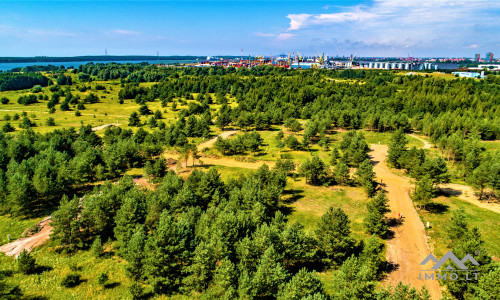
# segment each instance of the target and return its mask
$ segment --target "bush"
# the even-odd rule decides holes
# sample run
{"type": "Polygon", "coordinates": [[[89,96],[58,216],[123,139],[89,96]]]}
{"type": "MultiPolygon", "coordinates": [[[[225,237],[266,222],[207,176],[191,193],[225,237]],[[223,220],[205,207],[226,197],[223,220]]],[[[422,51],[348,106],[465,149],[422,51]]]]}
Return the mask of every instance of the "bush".
{"type": "Polygon", "coordinates": [[[2,104],[8,104],[9,103],[9,99],[5,97],[2,97],[0,101],[1,101],[2,104]]]}
{"type": "Polygon", "coordinates": [[[81,114],[79,110],[75,111],[75,116],[79,117],[80,115],[81,117],[81,114]]]}
{"type": "Polygon", "coordinates": [[[31,94],[31,95],[20,96],[18,99],[18,103],[24,105],[28,105],[33,104],[38,102],[37,97],[35,95],[31,94]]]}
{"type": "Polygon", "coordinates": [[[17,259],[17,263],[19,271],[24,274],[30,274],[34,272],[36,267],[36,261],[34,257],[32,257],[30,253],[25,249],[24,249],[18,257],[17,259]]]}
{"type": "Polygon", "coordinates": [[[142,299],[144,294],[142,286],[139,283],[135,282],[130,285],[129,287],[129,291],[132,297],[132,299],[142,299]]]}
{"type": "Polygon", "coordinates": [[[104,285],[108,282],[109,278],[108,274],[105,272],[100,272],[96,278],[96,283],[100,285],[104,285]]]}
{"type": "Polygon", "coordinates": [[[102,254],[103,250],[103,246],[101,241],[101,237],[99,235],[94,241],[91,247],[91,251],[94,256],[98,257],[102,254]]]}
{"type": "Polygon", "coordinates": [[[49,117],[46,121],[46,126],[56,126],[54,119],[55,118],[49,117]]]}
{"type": "Polygon", "coordinates": [[[42,91],[42,86],[40,85],[36,85],[32,88],[32,92],[34,93],[38,93],[42,91]]]}
{"type": "Polygon", "coordinates": [[[77,286],[80,282],[81,277],[79,274],[75,273],[70,273],[65,276],[61,282],[61,286],[66,287],[68,288],[77,286]]]}

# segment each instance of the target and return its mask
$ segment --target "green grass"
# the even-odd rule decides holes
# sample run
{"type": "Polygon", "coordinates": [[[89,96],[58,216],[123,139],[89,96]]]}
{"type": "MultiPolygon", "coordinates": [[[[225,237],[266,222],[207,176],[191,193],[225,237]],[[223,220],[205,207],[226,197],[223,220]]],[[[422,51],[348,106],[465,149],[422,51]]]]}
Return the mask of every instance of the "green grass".
{"type": "Polygon", "coordinates": [[[8,235],[10,234],[11,241],[21,237],[21,235],[26,229],[31,227],[40,222],[44,217],[31,218],[21,219],[13,217],[6,215],[0,215],[0,245],[8,243],[8,235]]]}
{"type": "MultiPolygon", "coordinates": [[[[19,285],[25,297],[29,298],[54,299],[131,299],[128,289],[132,282],[125,274],[124,269],[126,262],[122,259],[113,255],[110,244],[106,246],[108,252],[102,257],[96,258],[88,251],[80,251],[72,255],[54,253],[52,248],[48,246],[44,246],[32,252],[36,259],[37,265],[42,267],[39,273],[28,275],[24,275],[18,272],[15,258],[0,254],[0,271],[5,271],[8,275],[11,270],[11,275],[6,277],[4,282],[8,284],[19,285]],[[68,274],[76,272],[80,274],[82,282],[78,286],[71,288],[62,287],[60,283],[63,277],[68,274]],[[109,277],[108,286],[103,287],[96,283],[96,276],[102,272],[107,272],[109,277]]],[[[174,296],[169,298],[165,296],[156,296],[151,299],[190,299],[190,297],[182,296],[174,296]]]]}
{"type": "MultiPolygon", "coordinates": [[[[92,104],[85,104],[86,109],[80,111],[81,117],[75,117],[76,105],[70,105],[70,111],[60,111],[59,105],[56,105],[56,112],[49,115],[47,107],[48,100],[39,100],[40,102],[26,106],[17,103],[17,99],[23,95],[30,94],[30,90],[10,91],[0,92],[0,97],[6,97],[11,101],[7,104],[0,104],[0,127],[5,123],[4,116],[17,114],[21,115],[22,112],[26,112],[31,119],[38,125],[32,129],[36,132],[45,133],[57,129],[72,127],[79,127],[82,123],[86,125],[89,124],[94,127],[106,124],[120,123],[122,128],[128,128],[128,118],[133,111],[137,111],[140,106],[132,100],[125,100],[123,104],[118,104],[118,93],[121,88],[118,81],[96,81],[91,84],[92,88],[98,83],[105,86],[106,90],[80,92],[76,90],[76,85],[71,86],[71,91],[73,95],[79,95],[81,99],[85,98],[88,94],[93,93],[99,97],[100,102],[92,104]],[[56,126],[46,126],[45,122],[51,116],[55,121],[56,126]],[[37,116],[34,118],[30,117],[33,113],[37,116]]],[[[147,103],[148,107],[153,111],[160,110],[163,114],[164,119],[162,121],[168,124],[175,120],[177,112],[171,111],[171,102],[168,107],[162,108],[159,100],[147,103]]],[[[21,120],[15,121],[11,120],[10,122],[16,129],[16,131],[20,131],[19,125],[21,120]]],[[[42,89],[42,93],[51,97],[52,93],[48,87],[42,89]]],[[[150,116],[142,116],[140,121],[147,122],[150,116]]],[[[187,107],[178,103],[177,110],[187,107]]],[[[141,83],[141,86],[150,86],[154,83],[141,83]]],[[[60,103],[65,99],[62,96],[60,103]]],[[[146,125],[145,129],[150,129],[146,125]]]]}
{"type": "Polygon", "coordinates": [[[433,251],[436,255],[443,255],[448,250],[448,240],[446,232],[446,226],[454,210],[464,209],[466,214],[468,223],[470,227],[478,227],[485,243],[485,247],[490,255],[500,258],[500,243],[497,242],[500,240],[500,214],[476,206],[472,204],[454,197],[442,197],[435,198],[434,202],[442,207],[444,211],[441,213],[432,213],[425,210],[417,210],[423,220],[424,224],[429,221],[431,227],[426,231],[431,238],[430,241],[433,251]]]}
{"type": "Polygon", "coordinates": [[[289,222],[299,222],[305,226],[307,230],[314,230],[321,217],[330,207],[341,208],[350,218],[353,235],[356,239],[367,238],[363,224],[364,217],[367,212],[366,205],[368,198],[361,187],[352,187],[332,186],[328,187],[320,186],[313,186],[305,183],[304,179],[301,178],[296,181],[292,179],[288,179],[287,190],[284,200],[290,204],[285,205],[292,211],[289,217],[289,222]]]}

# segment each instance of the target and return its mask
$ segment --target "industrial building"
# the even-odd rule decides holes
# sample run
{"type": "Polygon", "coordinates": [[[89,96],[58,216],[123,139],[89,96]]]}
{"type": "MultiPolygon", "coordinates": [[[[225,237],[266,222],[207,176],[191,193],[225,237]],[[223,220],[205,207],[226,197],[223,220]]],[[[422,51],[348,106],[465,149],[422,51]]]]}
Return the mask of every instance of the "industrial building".
{"type": "Polygon", "coordinates": [[[412,70],[457,70],[459,67],[458,63],[442,63],[420,62],[369,62],[359,61],[359,68],[378,69],[389,69],[412,70]]]}
{"type": "Polygon", "coordinates": [[[451,74],[455,75],[458,75],[459,77],[470,78],[485,78],[484,71],[480,73],[474,72],[454,72],[451,74]]]}

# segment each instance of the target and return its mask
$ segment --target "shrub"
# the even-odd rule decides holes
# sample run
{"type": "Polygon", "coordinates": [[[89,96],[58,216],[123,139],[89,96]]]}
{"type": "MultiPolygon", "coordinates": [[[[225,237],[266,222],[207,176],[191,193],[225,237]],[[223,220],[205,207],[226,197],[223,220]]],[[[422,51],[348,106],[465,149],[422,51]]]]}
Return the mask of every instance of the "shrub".
{"type": "Polygon", "coordinates": [[[55,118],[49,117],[46,121],[46,126],[56,126],[54,119],[55,118]]]}
{"type": "Polygon", "coordinates": [[[79,110],[75,111],[75,116],[79,117],[80,115],[81,117],[81,114],[79,110]]]}
{"type": "Polygon", "coordinates": [[[15,130],[15,128],[8,122],[7,122],[2,126],[2,130],[1,131],[5,133],[10,132],[14,132],[15,130]]]}
{"type": "Polygon", "coordinates": [[[42,91],[42,89],[41,85],[36,85],[32,88],[32,92],[34,93],[38,93],[42,91]]]}
{"type": "Polygon", "coordinates": [[[1,101],[2,104],[8,104],[9,103],[9,99],[5,97],[2,97],[0,101],[1,101]]]}
{"type": "Polygon", "coordinates": [[[75,273],[71,273],[69,274],[68,274],[63,278],[61,282],[61,286],[66,287],[68,288],[77,286],[80,282],[80,280],[81,276],[79,274],[75,273]]]}
{"type": "Polygon", "coordinates": [[[91,247],[91,251],[94,256],[98,257],[102,254],[103,250],[103,246],[101,241],[101,237],[99,235],[94,241],[91,247]]]}
{"type": "Polygon", "coordinates": [[[36,261],[34,257],[32,257],[30,253],[25,249],[24,249],[18,257],[17,259],[17,263],[19,271],[24,274],[30,274],[34,272],[36,267],[36,261]]]}
{"type": "Polygon", "coordinates": [[[129,286],[129,291],[132,297],[132,299],[140,299],[142,298],[144,294],[142,286],[139,283],[135,282],[129,286]]]}
{"type": "Polygon", "coordinates": [[[100,285],[104,285],[108,282],[109,278],[108,274],[106,272],[102,272],[98,274],[96,278],[96,283],[100,285]]]}

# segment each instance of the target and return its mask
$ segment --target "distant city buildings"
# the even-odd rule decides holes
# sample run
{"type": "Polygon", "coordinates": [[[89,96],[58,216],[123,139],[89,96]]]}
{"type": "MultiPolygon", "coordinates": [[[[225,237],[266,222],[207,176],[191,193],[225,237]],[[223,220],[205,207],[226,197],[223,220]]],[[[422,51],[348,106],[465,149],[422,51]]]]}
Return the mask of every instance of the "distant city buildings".
{"type": "Polygon", "coordinates": [[[478,62],[480,61],[480,54],[475,54],[475,61],[478,62]]]}
{"type": "Polygon", "coordinates": [[[488,52],[486,55],[486,57],[485,61],[488,62],[493,62],[493,54],[492,52],[488,52]]]}
{"type": "Polygon", "coordinates": [[[480,73],[474,72],[454,72],[451,74],[455,75],[458,75],[459,77],[472,78],[485,78],[484,71],[480,73]]]}

